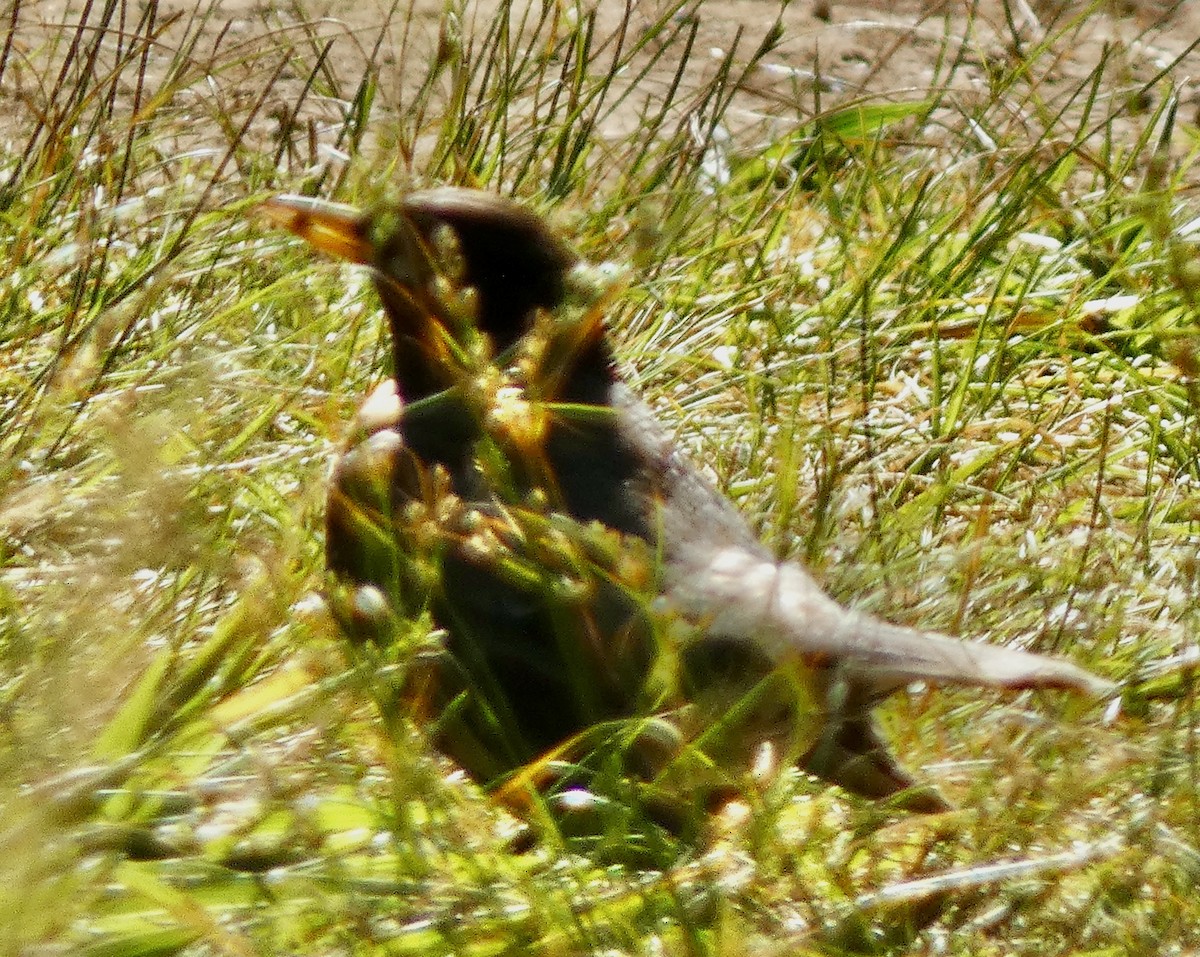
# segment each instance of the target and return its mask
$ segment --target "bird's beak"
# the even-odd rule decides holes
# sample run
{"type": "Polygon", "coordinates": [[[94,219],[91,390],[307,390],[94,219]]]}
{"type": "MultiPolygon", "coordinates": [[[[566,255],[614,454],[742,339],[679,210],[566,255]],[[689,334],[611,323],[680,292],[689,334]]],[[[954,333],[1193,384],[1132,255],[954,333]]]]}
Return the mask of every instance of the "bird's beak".
{"type": "Polygon", "coordinates": [[[292,232],[317,249],[338,258],[360,264],[371,264],[373,257],[373,248],[367,236],[366,222],[362,213],[352,207],[295,195],[279,195],[261,204],[260,211],[273,223],[292,232]]]}

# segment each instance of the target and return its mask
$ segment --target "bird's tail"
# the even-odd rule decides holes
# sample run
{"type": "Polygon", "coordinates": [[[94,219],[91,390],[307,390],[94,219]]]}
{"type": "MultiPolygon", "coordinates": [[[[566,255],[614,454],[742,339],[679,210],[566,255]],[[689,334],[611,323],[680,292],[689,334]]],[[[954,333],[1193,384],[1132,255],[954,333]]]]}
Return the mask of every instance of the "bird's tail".
{"type": "Polygon", "coordinates": [[[823,593],[811,576],[799,564],[774,562],[749,549],[735,547],[718,550],[699,567],[682,568],[669,587],[674,605],[706,634],[752,636],[761,648],[777,665],[798,658],[818,667],[834,668],[869,702],[913,682],[1017,689],[1030,688],[1062,688],[1101,698],[1113,692],[1114,684],[1068,661],[1035,653],[893,625],[866,614],[846,609],[823,593]]]}

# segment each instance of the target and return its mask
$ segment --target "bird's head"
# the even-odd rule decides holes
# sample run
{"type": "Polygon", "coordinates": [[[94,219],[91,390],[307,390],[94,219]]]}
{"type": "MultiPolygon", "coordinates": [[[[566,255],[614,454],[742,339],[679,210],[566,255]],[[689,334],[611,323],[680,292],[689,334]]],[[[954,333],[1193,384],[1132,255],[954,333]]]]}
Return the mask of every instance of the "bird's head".
{"type": "Polygon", "coordinates": [[[262,208],[269,218],[324,252],[371,268],[395,334],[397,352],[416,346],[418,352],[430,349],[440,330],[430,327],[431,319],[460,341],[466,324],[486,335],[495,354],[503,353],[526,333],[538,310],[554,311],[566,297],[569,275],[579,259],[538,216],[516,202],[485,192],[451,187],[411,192],[397,202],[381,203],[364,211],[303,197],[281,196],[267,201],[262,208]]]}

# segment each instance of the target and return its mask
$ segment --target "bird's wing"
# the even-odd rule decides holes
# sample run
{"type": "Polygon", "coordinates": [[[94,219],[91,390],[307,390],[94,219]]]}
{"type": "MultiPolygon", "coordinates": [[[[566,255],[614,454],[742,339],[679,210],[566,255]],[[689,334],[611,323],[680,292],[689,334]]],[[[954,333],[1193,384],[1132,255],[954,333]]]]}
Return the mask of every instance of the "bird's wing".
{"type": "Polygon", "coordinates": [[[667,552],[665,587],[670,606],[698,626],[701,636],[752,638],[777,665],[799,658],[815,665],[833,667],[868,702],[915,681],[1001,688],[1063,688],[1101,697],[1112,692],[1113,684],[1061,659],[889,624],[872,616],[844,608],[825,593],[801,564],[776,561],[757,539],[740,514],[675,447],[650,409],[624,386],[614,388],[613,402],[621,411],[629,441],[637,446],[660,502],[659,528],[667,552]]]}

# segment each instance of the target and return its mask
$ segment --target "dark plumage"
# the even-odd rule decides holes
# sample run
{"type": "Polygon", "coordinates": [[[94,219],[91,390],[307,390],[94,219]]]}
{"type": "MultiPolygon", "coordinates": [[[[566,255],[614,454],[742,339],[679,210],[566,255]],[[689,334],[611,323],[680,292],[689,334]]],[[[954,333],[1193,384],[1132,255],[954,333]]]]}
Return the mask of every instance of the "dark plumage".
{"type": "MultiPolygon", "coordinates": [[[[1055,687],[1102,695],[1109,684],[1066,661],[903,628],[842,608],[824,594],[800,564],[776,562],[736,511],[675,448],[668,434],[615,370],[596,292],[588,292],[576,257],[539,218],[513,202],[475,191],[443,189],[408,194],[399,204],[360,214],[286,197],[268,203],[270,216],[320,247],[371,267],[392,328],[396,387],[373,398],[336,468],[327,521],[328,563],[348,609],[363,586],[377,587],[400,618],[428,613],[445,634],[444,649],[417,661],[404,696],[429,724],[437,744],[489,788],[510,779],[576,783],[603,763],[604,740],[632,775],[703,796],[744,773],[760,740],[772,741],[784,757],[859,794],[879,799],[911,788],[912,779],[890,756],[869,715],[877,700],[913,681],[1012,688],[1055,687]],[[575,768],[552,773],[548,753],[575,768]]],[[[904,795],[906,807],[932,811],[947,806],[937,792],[920,788],[904,795]]],[[[345,611],[351,638],[361,633],[345,611]]]]}

